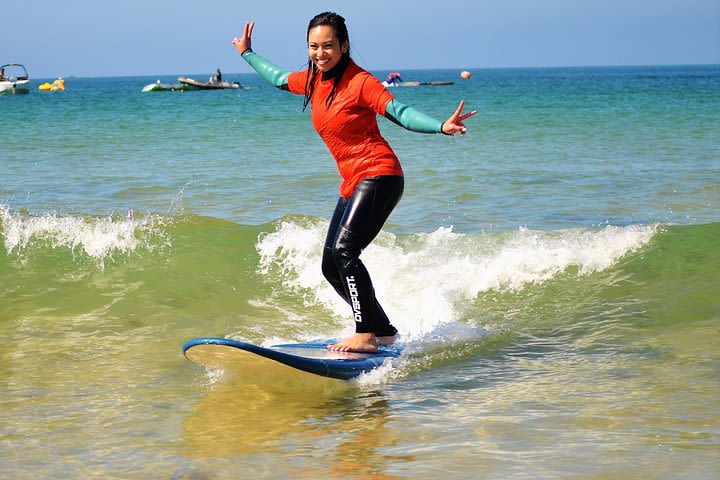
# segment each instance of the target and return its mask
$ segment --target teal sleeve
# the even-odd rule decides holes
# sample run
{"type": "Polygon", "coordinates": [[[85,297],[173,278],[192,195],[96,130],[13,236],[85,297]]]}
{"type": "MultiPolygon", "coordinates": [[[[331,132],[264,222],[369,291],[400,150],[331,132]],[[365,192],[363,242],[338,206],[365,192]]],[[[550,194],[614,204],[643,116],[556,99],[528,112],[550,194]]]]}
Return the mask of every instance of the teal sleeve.
{"type": "Polygon", "coordinates": [[[278,88],[287,90],[288,78],[290,72],[286,71],[270,62],[250,49],[249,49],[242,53],[242,56],[255,71],[266,81],[278,88]]]}
{"type": "Polygon", "coordinates": [[[409,130],[421,133],[442,133],[442,126],[444,122],[438,120],[401,103],[397,99],[393,99],[386,105],[385,117],[397,124],[409,130]]]}

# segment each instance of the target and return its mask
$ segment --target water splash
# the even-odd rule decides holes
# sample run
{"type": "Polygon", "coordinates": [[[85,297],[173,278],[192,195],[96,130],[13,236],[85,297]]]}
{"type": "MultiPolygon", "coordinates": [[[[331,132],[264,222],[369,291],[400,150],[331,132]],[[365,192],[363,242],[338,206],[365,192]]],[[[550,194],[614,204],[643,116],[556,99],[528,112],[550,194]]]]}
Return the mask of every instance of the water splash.
{"type": "MultiPolygon", "coordinates": [[[[498,234],[463,234],[453,232],[451,228],[440,228],[436,232],[399,237],[384,231],[361,256],[371,274],[378,297],[393,322],[406,340],[419,340],[445,324],[458,322],[468,312],[478,294],[491,291],[517,291],[529,285],[547,281],[564,272],[572,270],[578,275],[586,275],[609,268],[625,255],[645,245],[658,230],[658,225],[634,225],[623,227],[608,226],[599,230],[585,230],[579,229],[545,232],[521,228],[517,231],[498,234]]],[[[261,236],[256,247],[260,255],[259,272],[280,281],[283,287],[329,310],[340,318],[349,317],[348,307],[323,278],[319,267],[327,222],[296,221],[291,218],[279,221],[274,232],[261,236]]],[[[353,331],[351,325],[339,335],[353,331]]]]}
{"type": "Polygon", "coordinates": [[[149,234],[156,234],[162,231],[162,218],[153,215],[141,216],[133,211],[133,215],[98,217],[54,214],[48,213],[37,217],[26,213],[12,212],[6,205],[0,205],[0,231],[6,251],[10,254],[14,253],[19,254],[39,245],[48,245],[52,249],[67,249],[74,255],[84,255],[96,260],[101,266],[105,259],[112,258],[113,254],[127,254],[135,251],[141,246],[149,246],[150,242],[142,241],[149,234]]]}

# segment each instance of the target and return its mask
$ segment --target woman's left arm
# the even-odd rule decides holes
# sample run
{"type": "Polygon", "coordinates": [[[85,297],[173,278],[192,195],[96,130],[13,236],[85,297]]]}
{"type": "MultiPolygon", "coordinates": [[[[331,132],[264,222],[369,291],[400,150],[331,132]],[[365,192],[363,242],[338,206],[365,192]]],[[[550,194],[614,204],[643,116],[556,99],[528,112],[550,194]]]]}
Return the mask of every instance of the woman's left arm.
{"type": "Polygon", "coordinates": [[[388,103],[385,110],[385,117],[397,124],[409,130],[421,133],[443,133],[450,136],[459,131],[462,137],[467,131],[463,121],[475,115],[478,111],[473,111],[463,115],[464,99],[456,110],[444,123],[400,102],[396,99],[392,99],[388,103]]]}

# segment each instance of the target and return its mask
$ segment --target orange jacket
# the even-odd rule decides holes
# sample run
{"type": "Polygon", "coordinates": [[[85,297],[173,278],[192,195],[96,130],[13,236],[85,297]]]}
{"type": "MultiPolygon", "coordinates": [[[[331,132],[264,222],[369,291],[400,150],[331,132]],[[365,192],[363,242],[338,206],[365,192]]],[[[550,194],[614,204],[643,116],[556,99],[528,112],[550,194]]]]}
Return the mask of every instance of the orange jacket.
{"type": "MultiPolygon", "coordinates": [[[[340,187],[340,195],[345,198],[350,197],[357,184],[364,178],[382,175],[404,175],[397,157],[379,131],[376,115],[384,115],[386,106],[394,98],[376,78],[350,60],[346,69],[335,88],[335,98],[328,109],[325,102],[333,86],[333,79],[323,81],[321,76],[318,76],[310,105],[314,127],[327,146],[336,162],[343,181],[340,187]]],[[[290,91],[297,94],[304,94],[308,70],[290,73],[287,79],[287,86],[290,91]]]]}

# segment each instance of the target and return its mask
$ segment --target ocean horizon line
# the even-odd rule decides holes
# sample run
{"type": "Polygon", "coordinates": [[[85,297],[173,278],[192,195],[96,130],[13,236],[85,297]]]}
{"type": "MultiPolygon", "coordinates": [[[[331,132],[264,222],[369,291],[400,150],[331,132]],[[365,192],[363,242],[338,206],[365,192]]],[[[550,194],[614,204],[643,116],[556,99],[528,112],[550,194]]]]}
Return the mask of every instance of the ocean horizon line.
{"type": "MultiPolygon", "coordinates": [[[[497,66],[471,67],[467,66],[451,67],[376,67],[370,68],[360,65],[370,72],[401,71],[426,72],[438,71],[449,72],[467,70],[472,72],[487,71],[559,70],[625,69],[642,68],[707,68],[720,67],[720,63],[690,63],[686,64],[627,64],[605,65],[576,65],[534,66],[497,66]]],[[[44,75],[33,76],[29,68],[30,80],[40,80],[60,78],[71,79],[95,79],[157,77],[213,75],[216,67],[203,72],[165,73],[140,73],[128,75],[79,75],[69,74],[49,76],[44,75]]],[[[223,71],[223,75],[255,75],[254,71],[232,72],[223,71]]]]}

